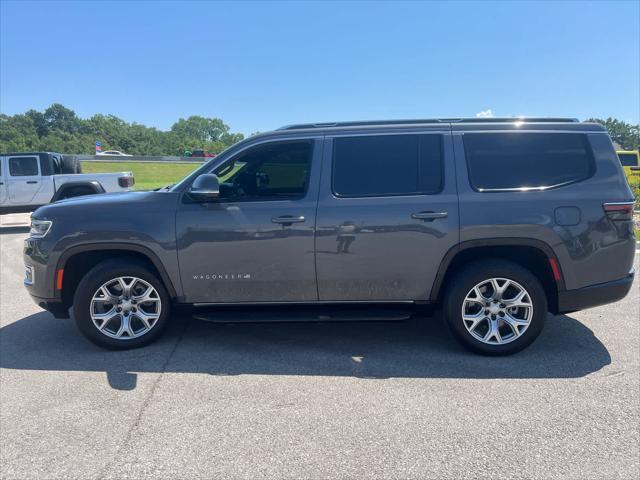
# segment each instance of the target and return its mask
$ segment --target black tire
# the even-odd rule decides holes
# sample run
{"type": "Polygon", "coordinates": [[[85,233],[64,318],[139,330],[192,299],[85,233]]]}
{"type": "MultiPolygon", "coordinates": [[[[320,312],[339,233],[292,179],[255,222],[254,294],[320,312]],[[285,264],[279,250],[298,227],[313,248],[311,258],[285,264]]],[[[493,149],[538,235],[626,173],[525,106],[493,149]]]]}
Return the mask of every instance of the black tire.
{"type": "Polygon", "coordinates": [[[170,299],[163,284],[149,268],[135,259],[123,257],[102,262],[89,271],[80,282],[74,296],[73,305],[74,319],[79,329],[90,341],[104,348],[120,350],[142,347],[156,340],[164,331],[171,316],[171,310],[170,299]],[[161,303],[160,315],[148,332],[139,337],[120,339],[112,338],[100,331],[91,318],[91,302],[94,295],[101,286],[107,282],[118,277],[136,277],[150,284],[156,291],[161,303]]]}
{"type": "Polygon", "coordinates": [[[82,173],[81,165],[79,159],[75,156],[69,155],[62,156],[61,168],[63,174],[77,174],[82,173]]]}
{"type": "Polygon", "coordinates": [[[449,282],[444,301],[444,312],[445,320],[454,337],[466,348],[478,354],[493,356],[509,355],[520,351],[528,346],[535,340],[542,330],[547,312],[547,300],[545,292],[537,277],[525,268],[514,262],[498,259],[475,262],[457,271],[449,282]],[[523,331],[522,327],[515,327],[516,330],[522,331],[521,335],[508,343],[500,344],[487,344],[473,336],[468,330],[462,318],[462,310],[465,299],[474,287],[484,281],[493,278],[502,278],[515,281],[527,291],[531,301],[533,313],[528,327],[523,331]]]}

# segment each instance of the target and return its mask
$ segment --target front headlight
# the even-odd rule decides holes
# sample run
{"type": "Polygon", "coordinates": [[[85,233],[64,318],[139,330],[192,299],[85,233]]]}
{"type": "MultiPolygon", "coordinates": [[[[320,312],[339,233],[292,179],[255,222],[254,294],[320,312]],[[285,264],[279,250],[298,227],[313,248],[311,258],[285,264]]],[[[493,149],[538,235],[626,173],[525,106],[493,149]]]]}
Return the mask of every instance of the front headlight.
{"type": "Polygon", "coordinates": [[[45,236],[49,231],[52,225],[52,221],[44,220],[40,220],[32,219],[30,229],[29,236],[33,238],[41,238],[45,236]]]}

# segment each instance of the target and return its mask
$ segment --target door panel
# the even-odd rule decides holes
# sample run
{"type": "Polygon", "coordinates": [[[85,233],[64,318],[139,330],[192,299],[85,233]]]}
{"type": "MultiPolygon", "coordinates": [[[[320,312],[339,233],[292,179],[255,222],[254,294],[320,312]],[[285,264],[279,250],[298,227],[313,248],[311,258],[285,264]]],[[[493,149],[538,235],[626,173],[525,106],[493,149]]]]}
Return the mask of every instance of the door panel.
{"type": "Polygon", "coordinates": [[[41,186],[41,176],[39,159],[37,156],[30,155],[26,156],[15,156],[7,157],[8,183],[9,204],[28,205],[32,203],[37,193],[41,186]]]}
{"type": "MultiPolygon", "coordinates": [[[[228,196],[211,203],[194,203],[185,195],[177,213],[178,252],[183,286],[187,302],[200,303],[284,302],[304,302],[317,300],[314,253],[314,229],[320,171],[322,143],[320,139],[305,139],[311,148],[311,164],[308,174],[301,167],[285,168],[273,162],[263,168],[251,170],[237,158],[252,153],[251,147],[235,156],[236,165],[223,174],[218,173],[221,179],[221,195],[228,196]],[[295,198],[278,198],[293,193],[290,188],[291,183],[304,182],[306,192],[295,198]],[[269,195],[262,199],[251,199],[251,195],[269,195]]],[[[223,159],[213,170],[226,169],[228,159],[223,159]]],[[[287,142],[265,142],[272,146],[287,142]]],[[[260,148],[267,144],[262,144],[255,147],[260,148]]]]}
{"type": "Polygon", "coordinates": [[[7,191],[6,166],[4,157],[0,157],[0,205],[6,204],[7,200],[7,191]]]}
{"type": "MultiPolygon", "coordinates": [[[[319,299],[323,301],[392,301],[427,300],[440,263],[446,252],[459,241],[458,204],[451,138],[447,132],[433,132],[442,136],[443,172],[444,181],[440,193],[342,198],[332,193],[334,139],[326,139],[317,218],[316,253],[319,299]]],[[[391,153],[383,167],[376,165],[374,158],[371,168],[391,168],[396,160],[391,153]]],[[[375,190],[376,186],[370,175],[363,173],[362,181],[375,190]]],[[[394,171],[392,184],[402,187],[402,180],[394,171]]]]}

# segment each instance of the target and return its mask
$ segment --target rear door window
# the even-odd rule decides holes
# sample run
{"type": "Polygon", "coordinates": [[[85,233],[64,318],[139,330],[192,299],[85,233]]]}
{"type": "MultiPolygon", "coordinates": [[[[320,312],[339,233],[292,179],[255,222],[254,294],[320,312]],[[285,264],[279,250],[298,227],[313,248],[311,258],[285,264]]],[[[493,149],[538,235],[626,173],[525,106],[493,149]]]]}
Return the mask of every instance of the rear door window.
{"type": "Polygon", "coordinates": [[[338,196],[349,197],[430,194],[439,192],[442,187],[442,134],[408,135],[387,135],[344,137],[338,137],[333,139],[333,192],[338,196]]]}
{"type": "Polygon", "coordinates": [[[37,157],[13,157],[9,158],[9,169],[10,175],[15,177],[22,176],[38,176],[39,174],[38,161],[37,157]]]}
{"type": "Polygon", "coordinates": [[[470,180],[473,187],[480,191],[490,191],[536,189],[558,186],[586,179],[594,173],[594,163],[592,153],[586,135],[569,133],[513,133],[477,133],[465,134],[463,138],[470,180]]]}

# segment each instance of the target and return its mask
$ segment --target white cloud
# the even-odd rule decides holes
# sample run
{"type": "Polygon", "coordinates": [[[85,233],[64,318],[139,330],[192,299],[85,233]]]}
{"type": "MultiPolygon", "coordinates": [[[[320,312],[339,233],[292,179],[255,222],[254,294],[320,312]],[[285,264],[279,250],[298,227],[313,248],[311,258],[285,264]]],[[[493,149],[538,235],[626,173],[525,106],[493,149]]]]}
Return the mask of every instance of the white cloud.
{"type": "Polygon", "coordinates": [[[481,111],[477,113],[476,112],[476,117],[479,118],[489,118],[493,117],[493,114],[492,109],[489,109],[481,111]]]}

